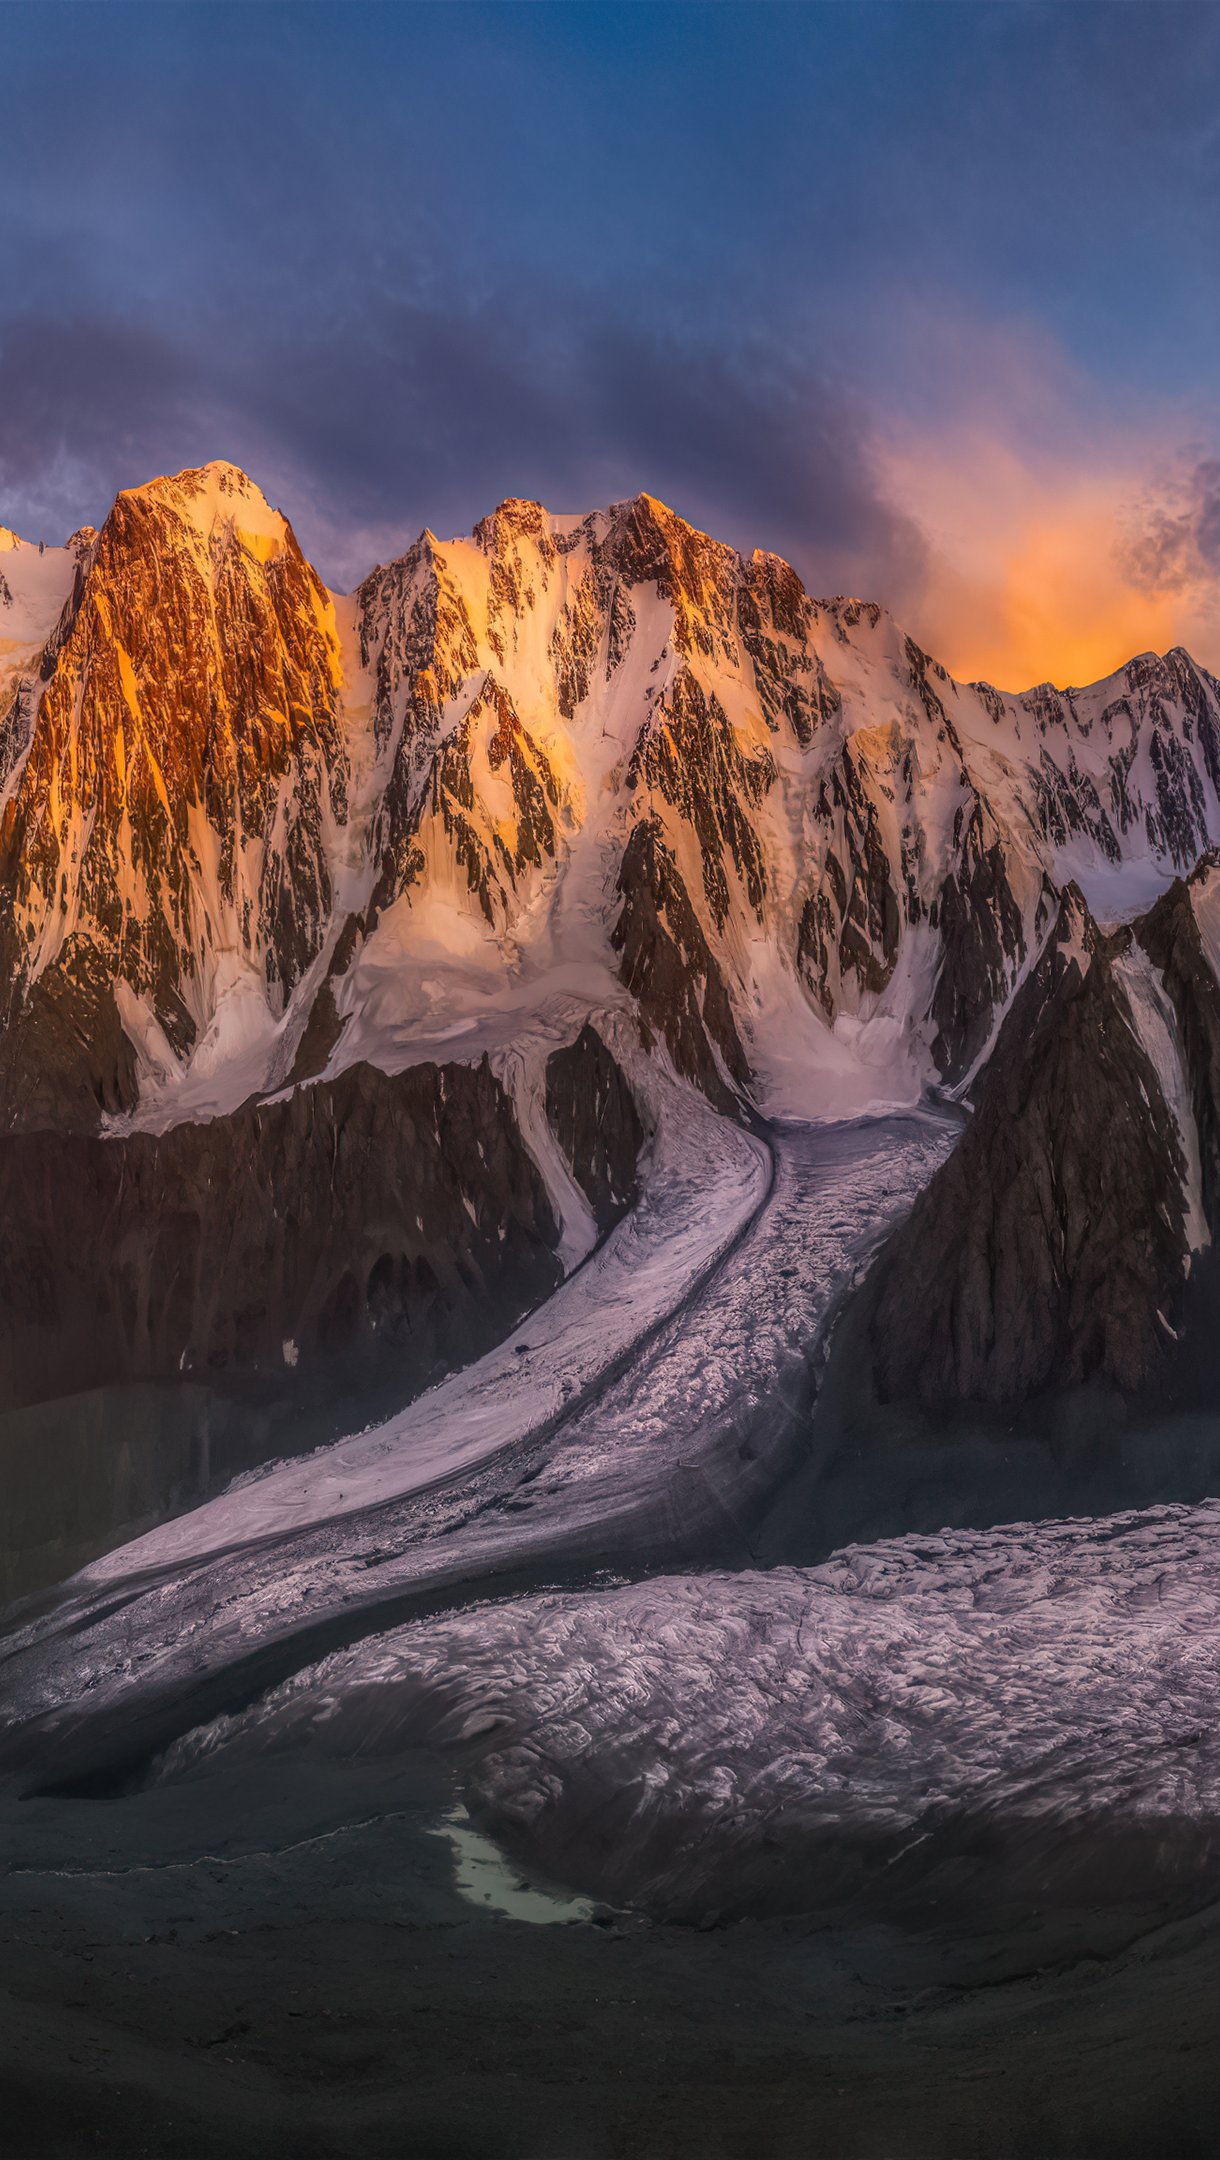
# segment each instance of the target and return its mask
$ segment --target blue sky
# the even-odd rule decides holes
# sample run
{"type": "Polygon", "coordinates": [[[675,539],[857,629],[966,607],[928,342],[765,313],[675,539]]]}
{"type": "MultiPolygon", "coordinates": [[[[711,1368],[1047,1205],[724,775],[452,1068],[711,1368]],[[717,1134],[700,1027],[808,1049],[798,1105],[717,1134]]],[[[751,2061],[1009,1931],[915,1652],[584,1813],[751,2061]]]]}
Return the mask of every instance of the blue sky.
{"type": "Polygon", "coordinates": [[[861,589],[891,602],[954,664],[1067,665],[1085,650],[1057,635],[1055,607],[1097,623],[1087,651],[1180,633],[1220,655],[1214,617],[1220,538],[1214,362],[1220,328],[1220,7],[885,0],[877,4],[515,5],[126,5],[120,0],[11,2],[0,11],[6,214],[0,228],[0,521],[47,538],[99,517],[117,486],[220,454],[240,461],[289,512],[323,573],[344,584],[420,529],[463,530],[506,492],[578,509],[646,487],[727,538],[788,553],[818,589],[861,589]]]}

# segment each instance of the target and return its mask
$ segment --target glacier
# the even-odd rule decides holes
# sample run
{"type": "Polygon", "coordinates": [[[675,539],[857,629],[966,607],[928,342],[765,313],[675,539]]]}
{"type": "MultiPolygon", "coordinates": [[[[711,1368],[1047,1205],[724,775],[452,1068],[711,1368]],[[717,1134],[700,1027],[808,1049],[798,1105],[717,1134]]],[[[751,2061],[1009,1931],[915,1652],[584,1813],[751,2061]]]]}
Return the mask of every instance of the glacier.
{"type": "Polygon", "coordinates": [[[818,1568],[663,1576],[601,1591],[516,1598],[396,1629],[298,1674],[247,1712],[207,1725],[174,1743],[157,1766],[161,1779],[205,1775],[232,1760],[280,1748],[375,1756],[427,1744],[454,1756],[477,1814],[512,1850],[593,1892],[668,1917],[869,1908],[948,1902],[962,1853],[984,1854],[1009,1891],[1067,1903],[1129,1899],[1136,1884],[1220,1883],[1220,1741],[1214,1713],[1220,1670],[1220,1501],[1093,1519],[904,1538],[843,1551],[818,1568]]]}

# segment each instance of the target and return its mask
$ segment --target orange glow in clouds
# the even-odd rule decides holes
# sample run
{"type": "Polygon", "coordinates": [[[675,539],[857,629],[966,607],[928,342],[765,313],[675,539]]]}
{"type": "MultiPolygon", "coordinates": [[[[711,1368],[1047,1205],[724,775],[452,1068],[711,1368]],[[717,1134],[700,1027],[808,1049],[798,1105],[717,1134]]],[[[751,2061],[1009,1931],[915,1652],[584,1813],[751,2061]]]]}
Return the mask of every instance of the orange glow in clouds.
{"type": "Polygon", "coordinates": [[[931,552],[923,590],[907,608],[909,630],[959,679],[986,679],[1006,690],[1021,690],[1048,679],[1061,686],[1088,683],[1113,671],[1139,652],[1185,644],[1205,665],[1220,665],[1218,625],[1196,592],[1141,590],[1124,559],[1132,508],[1151,462],[1147,446],[1116,445],[1110,469],[1090,469],[1059,458],[1030,459],[974,429],[927,442],[886,448],[881,459],[888,494],[922,528],[931,552]]]}

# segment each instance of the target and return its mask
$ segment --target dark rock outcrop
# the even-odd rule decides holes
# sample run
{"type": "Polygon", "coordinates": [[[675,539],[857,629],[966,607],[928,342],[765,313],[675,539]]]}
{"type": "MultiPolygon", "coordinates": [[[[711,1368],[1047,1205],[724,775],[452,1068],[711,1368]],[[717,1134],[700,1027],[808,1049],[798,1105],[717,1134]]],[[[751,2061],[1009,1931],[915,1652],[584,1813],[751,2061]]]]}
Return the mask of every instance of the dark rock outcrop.
{"type": "Polygon", "coordinates": [[[767,867],[752,816],[776,777],[769,754],[753,760],[743,756],[719,699],[705,694],[689,675],[682,675],[640,739],[629,768],[629,786],[645,782],[653,798],[663,801],[690,827],[698,841],[703,895],[716,930],[723,930],[730,908],[730,875],[739,881],[756,921],[762,922],[767,867]]]}
{"type": "Polygon", "coordinates": [[[1136,927],[1136,935],[1159,972],[1175,1013],[1199,1145],[1203,1207],[1214,1240],[1220,1230],[1220,988],[1205,952],[1191,897],[1191,887],[1199,876],[1215,866],[1215,858],[1208,857],[1189,883],[1177,878],[1136,927]]]}
{"type": "Polygon", "coordinates": [[[278,1101],[248,1105],[229,1117],[121,1138],[30,1132],[0,1139],[0,1400],[8,1407],[120,1381],[186,1377],[234,1379],[337,1358],[361,1365],[379,1346],[392,1355],[403,1398],[439,1372],[482,1353],[560,1280],[557,1224],[505,1094],[485,1062],[477,1067],[421,1064],[391,1078],[363,1064],[278,1101]]]}
{"type": "Polygon", "coordinates": [[[637,1001],[648,1044],[658,1035],[666,1042],[677,1071],[696,1083],[717,1107],[735,1111],[738,1105],[724,1074],[744,1090],[750,1071],[737,1030],[723,976],[698,919],[671,850],[665,844],[658,820],[649,819],[635,826],[623,857],[618,881],[623,903],[612,933],[612,948],[619,953],[622,979],[637,1001]]]}
{"type": "Polygon", "coordinates": [[[952,1084],[964,1079],[986,1046],[996,1012],[1026,951],[1021,913],[1008,882],[1003,845],[995,824],[976,799],[960,819],[957,866],[941,887],[936,913],[944,955],[932,1000],[931,1017],[937,1030],[932,1053],[942,1077],[952,1084]]]}
{"type": "Polygon", "coordinates": [[[1130,933],[1107,940],[1098,933],[1075,887],[1067,887],[1055,932],[1007,1017],[980,1087],[976,1114],[957,1148],[883,1252],[874,1281],[870,1336],[880,1395],[942,1413],[967,1404],[1012,1410],[1035,1396],[1092,1382],[1130,1392],[1142,1387],[1162,1359],[1182,1302],[1186,1263],[1185,1163],[1176,1124],[1139,1037],[1114,964],[1130,933]]]}
{"type": "Polygon", "coordinates": [[[287,527],[235,469],[215,467],[120,494],[91,550],[67,620],[45,655],[46,684],[29,748],[6,805],[0,840],[0,887],[6,906],[0,960],[6,989],[36,984],[44,958],[82,925],[108,969],[145,997],[173,1037],[185,986],[198,980],[210,951],[234,945],[248,952],[277,997],[294,987],[321,946],[333,902],[325,830],[346,821],[347,766],[339,704],[338,651],[328,596],[287,527]],[[252,522],[274,537],[252,540],[245,528],[252,522]]]}
{"type": "Polygon", "coordinates": [[[621,1070],[596,1031],[587,1023],[573,1043],[549,1056],[546,1069],[546,1106],[548,1119],[576,1181],[588,1199],[600,1234],[604,1235],[635,1203],[638,1191],[637,1163],[644,1134],[632,1092],[621,1070]]]}
{"type": "Polygon", "coordinates": [[[805,903],[799,924],[797,954],[799,969],[831,1021],[838,1015],[848,977],[855,978],[856,995],[882,993],[892,976],[898,953],[902,908],[882,836],[878,809],[858,760],[845,748],[820,792],[816,814],[831,836],[819,885],[805,903]]]}
{"type": "Polygon", "coordinates": [[[111,984],[98,948],[78,935],[67,939],[57,958],[20,998],[15,995],[0,1033],[0,1134],[52,1130],[95,1134],[103,1116],[133,1111],[138,1098],[136,1056],[123,1027],[111,984]]]}
{"type": "Polygon", "coordinates": [[[277,1014],[323,947],[335,902],[328,856],[347,819],[347,754],[341,713],[339,645],[332,602],[287,525],[234,467],[213,466],[120,494],[99,533],[81,549],[72,596],[39,664],[43,692],[34,705],[26,682],[0,721],[0,771],[6,786],[0,829],[0,990],[4,1019],[0,1129],[96,1129],[99,1111],[127,1108],[135,1101],[134,1058],[122,1032],[115,986],[138,998],[177,1056],[191,1048],[220,964],[243,954],[277,1014]]]}

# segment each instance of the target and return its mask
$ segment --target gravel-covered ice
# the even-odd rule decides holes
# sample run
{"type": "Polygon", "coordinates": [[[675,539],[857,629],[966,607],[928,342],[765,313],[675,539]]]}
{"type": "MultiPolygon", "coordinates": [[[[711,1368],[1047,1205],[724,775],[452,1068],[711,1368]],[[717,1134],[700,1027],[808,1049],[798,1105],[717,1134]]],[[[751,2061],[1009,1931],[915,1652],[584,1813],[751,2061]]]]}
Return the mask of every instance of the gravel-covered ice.
{"type": "Polygon", "coordinates": [[[1153,1871],[1207,1865],[1220,1823],[1220,1500],[1195,1507],[905,1539],[847,1550],[815,1569],[664,1577],[592,1594],[535,1596],[418,1622],[323,1661],[244,1714],[185,1737],[169,1753],[162,1774],[181,1775],[211,1757],[306,1743],[345,1754],[426,1743],[456,1750],[485,1822],[586,1889],[667,1909],[800,1907],[844,1894],[893,1864],[958,1864],[963,1849],[1019,1850],[1041,1887],[1086,1873],[1094,1897],[1104,1853],[1121,1889],[1142,1859],[1153,1871]]]}

